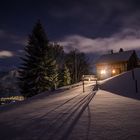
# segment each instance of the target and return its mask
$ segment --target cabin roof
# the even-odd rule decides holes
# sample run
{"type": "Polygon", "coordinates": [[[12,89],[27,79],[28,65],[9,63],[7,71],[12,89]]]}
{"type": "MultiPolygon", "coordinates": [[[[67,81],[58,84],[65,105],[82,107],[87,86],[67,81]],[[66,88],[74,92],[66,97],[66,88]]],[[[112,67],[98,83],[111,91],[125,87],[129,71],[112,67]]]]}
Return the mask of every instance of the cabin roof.
{"type": "Polygon", "coordinates": [[[131,51],[116,52],[118,53],[108,54],[103,55],[97,60],[96,64],[103,63],[110,63],[121,62],[128,61],[131,56],[135,51],[133,50],[129,50],[131,51]]]}

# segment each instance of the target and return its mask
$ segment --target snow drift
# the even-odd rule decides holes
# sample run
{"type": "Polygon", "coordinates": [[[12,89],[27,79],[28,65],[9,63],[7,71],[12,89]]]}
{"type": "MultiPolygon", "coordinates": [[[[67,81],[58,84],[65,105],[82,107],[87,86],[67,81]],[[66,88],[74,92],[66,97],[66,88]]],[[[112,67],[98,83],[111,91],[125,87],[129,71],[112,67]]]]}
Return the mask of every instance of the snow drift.
{"type": "Polygon", "coordinates": [[[138,69],[134,69],[134,77],[133,79],[133,75],[132,71],[129,71],[121,74],[110,79],[105,81],[104,83],[100,85],[100,88],[107,91],[123,96],[129,97],[131,98],[140,99],[140,68],[136,68],[138,69]],[[136,89],[136,81],[137,83],[137,92],[136,89]]]}

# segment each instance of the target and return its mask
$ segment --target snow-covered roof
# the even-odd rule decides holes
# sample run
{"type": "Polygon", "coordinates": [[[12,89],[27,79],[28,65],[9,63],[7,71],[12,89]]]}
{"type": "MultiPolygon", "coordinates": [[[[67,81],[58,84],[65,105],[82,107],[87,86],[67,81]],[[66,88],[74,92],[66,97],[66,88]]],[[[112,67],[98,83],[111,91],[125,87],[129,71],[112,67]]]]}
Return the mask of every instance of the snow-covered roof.
{"type": "Polygon", "coordinates": [[[131,51],[116,52],[118,53],[108,54],[103,55],[97,60],[96,64],[103,63],[110,63],[119,62],[128,61],[131,56],[134,52],[134,50],[129,50],[131,51]]]}

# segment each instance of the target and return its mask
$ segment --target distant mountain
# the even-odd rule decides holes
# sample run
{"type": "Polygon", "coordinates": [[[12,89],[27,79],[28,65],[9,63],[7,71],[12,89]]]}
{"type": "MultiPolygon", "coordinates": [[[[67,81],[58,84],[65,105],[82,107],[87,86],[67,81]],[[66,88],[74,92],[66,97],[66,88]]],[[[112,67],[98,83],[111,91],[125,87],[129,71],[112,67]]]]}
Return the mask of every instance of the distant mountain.
{"type": "Polygon", "coordinates": [[[18,76],[18,71],[14,69],[15,70],[13,70],[6,72],[0,72],[0,90],[1,88],[0,93],[0,97],[6,97],[20,95],[19,91],[17,78],[18,76]]]}

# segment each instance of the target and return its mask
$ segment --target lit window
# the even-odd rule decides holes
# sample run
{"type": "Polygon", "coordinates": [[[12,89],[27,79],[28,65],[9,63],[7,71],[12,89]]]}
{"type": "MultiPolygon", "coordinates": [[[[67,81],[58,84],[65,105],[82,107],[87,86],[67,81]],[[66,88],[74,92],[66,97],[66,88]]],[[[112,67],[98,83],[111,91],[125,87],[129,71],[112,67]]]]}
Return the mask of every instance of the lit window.
{"type": "Polygon", "coordinates": [[[112,72],[114,74],[117,72],[113,69],[112,72]]]}
{"type": "Polygon", "coordinates": [[[101,70],[101,74],[106,74],[106,70],[101,70]]]}

